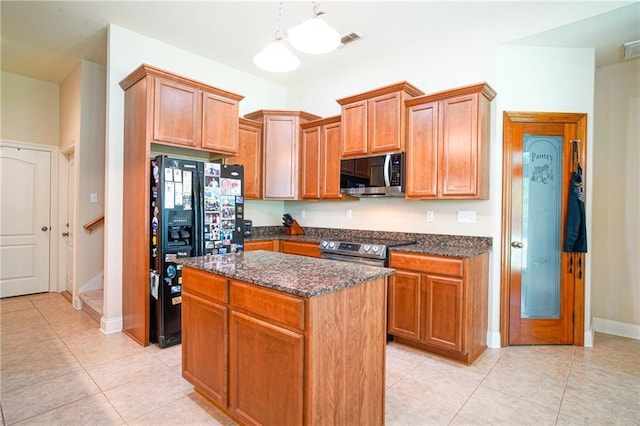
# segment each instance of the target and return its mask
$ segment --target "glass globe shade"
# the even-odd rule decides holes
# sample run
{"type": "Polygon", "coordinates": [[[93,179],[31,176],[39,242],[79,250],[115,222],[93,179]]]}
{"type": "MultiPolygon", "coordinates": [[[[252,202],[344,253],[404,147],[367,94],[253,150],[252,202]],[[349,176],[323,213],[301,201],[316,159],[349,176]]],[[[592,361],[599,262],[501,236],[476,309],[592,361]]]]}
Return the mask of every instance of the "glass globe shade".
{"type": "Polygon", "coordinates": [[[270,43],[260,52],[252,58],[256,66],[264,70],[272,72],[286,72],[294,70],[300,65],[300,61],[283,43],[281,39],[277,39],[270,43]]]}
{"type": "Polygon", "coordinates": [[[306,20],[301,24],[291,28],[288,31],[288,41],[293,47],[305,53],[316,54],[320,54],[327,53],[334,50],[340,45],[341,39],[340,34],[319,17],[315,16],[306,20]]]}

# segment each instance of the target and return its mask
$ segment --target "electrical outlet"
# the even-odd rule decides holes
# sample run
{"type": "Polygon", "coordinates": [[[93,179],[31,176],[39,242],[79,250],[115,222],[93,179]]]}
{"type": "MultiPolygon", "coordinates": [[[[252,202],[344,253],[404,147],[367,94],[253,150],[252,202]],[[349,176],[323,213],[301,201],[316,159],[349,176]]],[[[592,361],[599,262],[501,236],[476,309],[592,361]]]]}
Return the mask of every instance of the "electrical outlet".
{"type": "Polygon", "coordinates": [[[476,212],[474,211],[458,211],[458,222],[461,223],[475,223],[476,221],[476,212]]]}
{"type": "Polygon", "coordinates": [[[305,219],[306,217],[306,212],[305,210],[301,210],[301,219],[305,219]]]}
{"type": "Polygon", "coordinates": [[[426,221],[430,223],[434,221],[434,212],[432,210],[428,210],[426,214],[426,221]]]}
{"type": "Polygon", "coordinates": [[[352,218],[352,210],[348,209],[347,211],[346,209],[345,216],[347,220],[351,220],[352,218]]]}

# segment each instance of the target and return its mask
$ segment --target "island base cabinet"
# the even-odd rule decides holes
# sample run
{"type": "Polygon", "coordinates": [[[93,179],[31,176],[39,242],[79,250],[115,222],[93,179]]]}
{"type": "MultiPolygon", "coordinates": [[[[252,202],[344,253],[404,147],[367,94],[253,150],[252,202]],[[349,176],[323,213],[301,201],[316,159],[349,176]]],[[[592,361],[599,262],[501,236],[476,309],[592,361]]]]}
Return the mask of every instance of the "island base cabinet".
{"type": "Polygon", "coordinates": [[[226,379],[227,359],[226,345],[228,317],[228,308],[195,296],[183,293],[182,319],[183,323],[197,323],[202,325],[197,328],[189,327],[183,328],[182,350],[183,352],[182,375],[198,389],[212,400],[224,406],[227,406],[227,383],[226,379]]]}
{"type": "Polygon", "coordinates": [[[385,384],[387,277],[382,277],[311,297],[302,297],[187,267],[183,267],[183,284],[187,294],[183,301],[183,325],[183,375],[197,390],[238,423],[246,425],[359,425],[376,426],[384,424],[385,384]],[[212,359],[211,352],[226,354],[226,363],[216,356],[212,359]],[[218,389],[226,389],[226,401],[218,389]],[[200,294],[207,291],[212,293],[201,299],[200,294]],[[218,325],[226,318],[227,328],[218,325]],[[219,330],[226,330],[226,336],[220,336],[219,330]]]}
{"type": "Polygon", "coordinates": [[[299,334],[243,314],[234,312],[231,316],[230,333],[230,407],[232,414],[244,424],[259,425],[303,425],[303,399],[304,337],[299,334]]]}

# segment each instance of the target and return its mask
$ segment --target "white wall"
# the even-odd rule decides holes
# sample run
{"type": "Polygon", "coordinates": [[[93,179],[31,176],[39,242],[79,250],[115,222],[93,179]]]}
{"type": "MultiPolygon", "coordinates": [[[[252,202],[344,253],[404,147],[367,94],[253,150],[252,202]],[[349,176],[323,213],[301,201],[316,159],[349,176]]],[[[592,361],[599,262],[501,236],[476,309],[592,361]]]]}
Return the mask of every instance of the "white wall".
{"type": "MultiPolygon", "coordinates": [[[[101,328],[105,333],[120,330],[122,323],[122,192],[124,93],[118,83],[142,63],[147,63],[237,94],[244,95],[245,99],[240,102],[240,115],[259,109],[277,109],[286,107],[286,93],[283,87],[260,79],[251,75],[203,58],[158,41],[130,31],[112,24],[109,28],[108,44],[107,97],[107,125],[105,207],[105,256],[104,265],[105,277],[103,315],[101,328]]],[[[248,205],[246,215],[250,218],[252,205],[248,205]]],[[[277,215],[279,220],[281,209],[277,215]]],[[[272,205],[267,209],[274,209],[272,205]]]]}
{"type": "Polygon", "coordinates": [[[54,146],[60,146],[59,121],[59,85],[5,72],[1,72],[0,77],[0,139],[54,146]]]}
{"type": "Polygon", "coordinates": [[[77,227],[78,231],[76,235],[77,253],[76,275],[78,293],[103,288],[104,248],[104,227],[98,227],[91,232],[84,230],[82,226],[95,220],[104,215],[105,181],[105,143],[106,97],[105,91],[106,71],[105,66],[87,61],[81,61],[81,122],[79,143],[76,144],[75,157],[78,171],[77,200],[77,227]],[[89,196],[93,193],[97,194],[97,202],[91,202],[89,196]]]}
{"type": "MultiPolygon", "coordinates": [[[[587,114],[587,133],[586,200],[587,233],[590,240],[592,226],[593,186],[592,164],[593,150],[594,88],[595,58],[593,49],[546,48],[527,47],[500,47],[498,51],[498,78],[497,91],[502,94],[498,99],[497,107],[500,112],[496,119],[496,127],[502,130],[502,111],[574,112],[587,114]]],[[[589,253],[586,257],[585,278],[585,346],[591,346],[593,339],[591,327],[591,273],[592,257],[589,253]]],[[[497,261],[493,270],[495,279],[494,288],[495,294],[499,295],[499,266],[497,261]]]]}
{"type": "Polygon", "coordinates": [[[640,339],[640,166],[640,58],[600,68],[596,72],[596,89],[595,130],[593,164],[593,231],[590,247],[593,259],[592,290],[592,309],[596,331],[610,332],[640,339]]]}

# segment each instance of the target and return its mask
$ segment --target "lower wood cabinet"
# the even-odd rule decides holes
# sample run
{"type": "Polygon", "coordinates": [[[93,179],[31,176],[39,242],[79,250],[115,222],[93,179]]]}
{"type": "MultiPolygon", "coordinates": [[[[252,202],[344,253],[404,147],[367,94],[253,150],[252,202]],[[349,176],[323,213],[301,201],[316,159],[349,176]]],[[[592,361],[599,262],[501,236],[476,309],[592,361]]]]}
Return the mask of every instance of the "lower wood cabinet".
{"type": "Polygon", "coordinates": [[[227,357],[228,315],[229,313],[227,280],[189,268],[183,268],[183,281],[190,284],[182,289],[182,322],[188,324],[201,324],[199,328],[187,327],[182,327],[182,375],[193,384],[204,391],[213,401],[223,405],[227,405],[228,386],[226,372],[228,368],[227,357]]]}
{"type": "Polygon", "coordinates": [[[396,341],[414,346],[470,364],[486,349],[486,338],[488,315],[488,252],[471,258],[456,258],[405,253],[391,252],[390,267],[397,269],[396,275],[390,277],[388,296],[388,331],[396,341]]]}
{"type": "Polygon", "coordinates": [[[279,240],[265,240],[263,241],[245,241],[244,246],[245,251],[261,250],[274,251],[279,251],[279,240]]]}
{"type": "Polygon", "coordinates": [[[235,311],[231,316],[230,333],[230,407],[232,414],[244,424],[303,425],[304,366],[304,335],[235,311]]]}
{"type": "Polygon", "coordinates": [[[385,396],[386,298],[387,281],[385,277],[312,297],[301,297],[184,266],[183,270],[182,365],[183,377],[193,384],[195,389],[240,424],[253,425],[383,425],[385,396]]]}
{"type": "Polygon", "coordinates": [[[291,241],[281,240],[280,252],[284,253],[302,255],[312,257],[320,257],[319,244],[317,243],[303,242],[291,241]]]}

